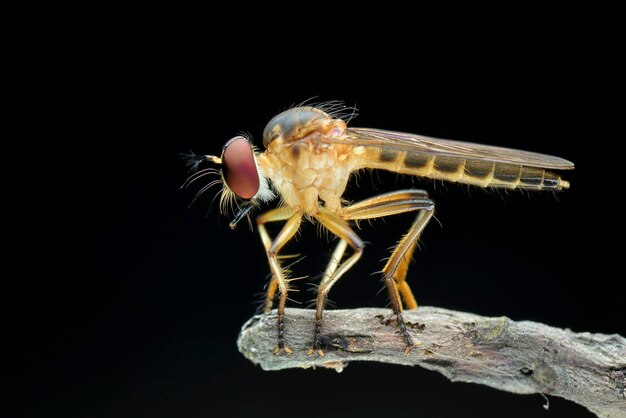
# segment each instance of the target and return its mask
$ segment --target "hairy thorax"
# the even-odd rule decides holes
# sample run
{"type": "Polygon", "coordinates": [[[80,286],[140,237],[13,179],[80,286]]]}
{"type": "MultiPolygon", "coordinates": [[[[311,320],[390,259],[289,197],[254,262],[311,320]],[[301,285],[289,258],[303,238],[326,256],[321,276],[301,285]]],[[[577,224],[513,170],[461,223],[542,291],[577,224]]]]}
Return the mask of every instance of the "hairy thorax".
{"type": "Polygon", "coordinates": [[[345,145],[322,143],[323,132],[314,132],[301,139],[289,141],[278,138],[269,143],[266,152],[260,155],[258,159],[259,165],[265,175],[271,179],[274,186],[283,198],[285,203],[294,210],[309,215],[313,215],[319,212],[321,202],[327,208],[336,212],[340,210],[341,206],[340,199],[346,188],[349,176],[354,167],[352,151],[352,147],[345,145]]]}

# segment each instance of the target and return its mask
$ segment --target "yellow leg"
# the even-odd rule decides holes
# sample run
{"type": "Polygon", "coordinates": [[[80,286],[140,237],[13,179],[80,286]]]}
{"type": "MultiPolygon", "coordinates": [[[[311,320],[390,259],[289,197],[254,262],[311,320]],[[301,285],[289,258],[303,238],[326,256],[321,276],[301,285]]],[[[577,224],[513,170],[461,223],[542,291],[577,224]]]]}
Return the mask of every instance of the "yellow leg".
{"type": "Polygon", "coordinates": [[[333,258],[326,270],[325,275],[318,289],[316,304],[316,310],[313,347],[309,350],[308,355],[315,353],[321,356],[325,356],[320,346],[321,322],[324,308],[328,293],[334,284],[358,261],[361,256],[363,251],[364,243],[348,225],[348,224],[332,211],[322,209],[315,217],[322,225],[332,233],[338,236],[341,240],[333,254],[333,258]],[[340,260],[348,244],[354,251],[352,255],[342,263],[340,260]]]}
{"type": "Polygon", "coordinates": [[[347,242],[341,238],[335,249],[324,273],[321,282],[322,283],[328,280],[333,274],[339,265],[347,247],[347,242]]]}
{"type": "MultiPolygon", "coordinates": [[[[267,232],[265,225],[266,223],[273,222],[284,221],[290,218],[291,212],[288,207],[280,207],[266,212],[260,215],[256,218],[259,233],[266,252],[269,251],[272,244],[272,240],[267,232]]],[[[271,311],[275,294],[278,288],[278,282],[276,277],[273,273],[270,282],[268,286],[264,308],[264,313],[268,313],[271,311]]]]}
{"type": "Polygon", "coordinates": [[[361,220],[387,216],[412,211],[418,211],[418,215],[409,230],[394,249],[388,261],[383,269],[384,278],[388,291],[393,311],[396,315],[397,322],[407,344],[405,355],[409,353],[414,344],[401,315],[403,310],[400,293],[409,309],[417,308],[417,304],[406,280],[409,264],[420,234],[434,213],[434,202],[428,198],[426,192],[419,190],[404,190],[384,194],[365,200],[345,208],[342,213],[342,218],[348,220],[361,220]]]}
{"type": "Polygon", "coordinates": [[[274,211],[270,211],[264,219],[262,214],[259,224],[259,232],[265,247],[272,275],[272,281],[268,290],[268,299],[272,299],[277,286],[280,292],[280,296],[277,315],[278,344],[273,353],[278,354],[282,352],[291,353],[291,349],[284,344],[284,313],[288,291],[288,284],[283,270],[278,259],[278,253],[287,242],[289,242],[299,229],[302,219],[302,215],[298,213],[291,215],[275,239],[271,241],[263,224],[268,221],[285,219],[280,217],[288,216],[289,212],[282,212],[280,207],[274,211]],[[276,285],[272,284],[276,281],[276,285]]]}

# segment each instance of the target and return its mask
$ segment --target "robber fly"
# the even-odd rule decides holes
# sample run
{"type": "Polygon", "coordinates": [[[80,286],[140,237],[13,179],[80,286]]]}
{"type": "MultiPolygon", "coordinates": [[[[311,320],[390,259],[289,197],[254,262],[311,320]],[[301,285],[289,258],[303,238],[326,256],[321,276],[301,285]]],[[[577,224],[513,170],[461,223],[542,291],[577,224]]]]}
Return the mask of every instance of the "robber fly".
{"type": "Polygon", "coordinates": [[[313,344],[308,354],[324,355],[321,346],[322,316],[328,293],[336,282],[363,256],[364,243],[351,226],[349,222],[383,217],[416,211],[416,217],[409,229],[392,251],[382,271],[397,326],[406,343],[405,356],[415,344],[402,317],[403,307],[414,309],[418,306],[406,279],[409,263],[421,233],[434,214],[435,204],[426,191],[414,189],[394,191],[349,204],[342,198],[351,174],[363,169],[379,169],[421,177],[492,188],[557,191],[569,188],[569,184],[554,171],[574,169],[572,163],[561,158],[524,151],[369,128],[352,128],[331,108],[302,106],[289,109],[271,119],[263,131],[264,152],[259,151],[244,136],[237,136],[225,143],[220,157],[209,155],[188,157],[191,163],[197,166],[202,160],[221,165],[221,170],[205,169],[191,176],[186,184],[212,173],[220,174],[220,179],[206,186],[198,194],[202,193],[213,184],[222,183],[222,206],[234,202],[238,209],[230,225],[233,229],[241,219],[248,217],[252,208],[280,196],[281,204],[256,218],[259,233],[266,252],[272,274],[265,301],[265,313],[270,311],[278,291],[279,297],[277,316],[277,346],[273,353],[292,353],[284,340],[284,314],[289,288],[289,280],[281,263],[280,251],[297,233],[304,218],[319,224],[339,239],[317,291],[313,344]],[[280,232],[273,239],[267,232],[266,223],[285,222],[280,232]],[[349,257],[343,257],[349,246],[351,251],[349,257]]]}

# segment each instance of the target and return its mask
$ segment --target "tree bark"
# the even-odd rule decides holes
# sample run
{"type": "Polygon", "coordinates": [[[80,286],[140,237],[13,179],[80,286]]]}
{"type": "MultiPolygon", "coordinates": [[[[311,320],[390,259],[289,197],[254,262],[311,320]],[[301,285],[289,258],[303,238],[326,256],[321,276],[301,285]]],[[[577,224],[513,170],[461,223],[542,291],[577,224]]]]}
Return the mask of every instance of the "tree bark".
{"type": "Polygon", "coordinates": [[[626,371],[626,338],[616,334],[611,335],[573,332],[530,321],[515,322],[505,317],[492,318],[434,307],[421,307],[416,311],[404,311],[404,317],[413,335],[420,344],[404,357],[404,341],[395,331],[395,320],[386,309],[371,308],[324,311],[323,340],[324,357],[306,354],[312,343],[314,311],[302,309],[286,309],[285,343],[293,350],[292,354],[273,355],[277,336],[275,310],[271,314],[254,316],[243,326],[238,341],[239,350],[251,361],[266,370],[318,367],[334,368],[339,372],[351,361],[373,361],[406,365],[416,365],[442,373],[452,381],[471,382],[518,394],[542,393],[565,398],[584,406],[600,417],[626,417],[625,379],[626,371]]]}

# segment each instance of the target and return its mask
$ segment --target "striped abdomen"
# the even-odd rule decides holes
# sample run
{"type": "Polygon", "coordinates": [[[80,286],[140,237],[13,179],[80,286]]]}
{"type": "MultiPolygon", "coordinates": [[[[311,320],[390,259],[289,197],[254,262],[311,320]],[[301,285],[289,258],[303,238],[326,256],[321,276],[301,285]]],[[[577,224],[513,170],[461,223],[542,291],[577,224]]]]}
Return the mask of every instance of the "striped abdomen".
{"type": "Polygon", "coordinates": [[[374,148],[368,148],[363,156],[364,168],[381,169],[406,174],[473,185],[483,187],[491,187],[515,189],[550,190],[556,191],[569,188],[569,182],[562,180],[559,175],[542,168],[506,163],[466,159],[451,157],[374,148]]]}

